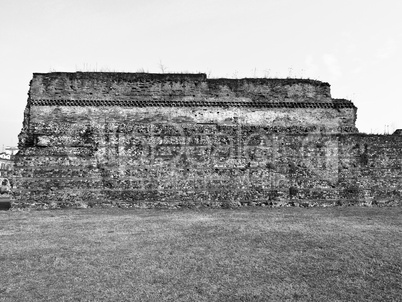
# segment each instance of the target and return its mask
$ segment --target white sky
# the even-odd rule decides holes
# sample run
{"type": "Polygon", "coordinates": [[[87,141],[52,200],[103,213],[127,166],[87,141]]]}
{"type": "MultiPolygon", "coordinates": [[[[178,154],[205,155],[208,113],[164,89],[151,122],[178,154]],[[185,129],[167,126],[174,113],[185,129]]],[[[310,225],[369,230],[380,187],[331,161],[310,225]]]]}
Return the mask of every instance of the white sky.
{"type": "Polygon", "coordinates": [[[311,78],[331,83],[332,97],[351,99],[358,108],[357,126],[361,132],[383,132],[388,124],[389,132],[402,127],[401,117],[402,61],[402,0],[396,0],[213,0],[0,0],[0,148],[17,144],[17,136],[21,130],[29,83],[33,72],[68,71],[116,71],[135,72],[143,69],[150,72],[161,72],[160,63],[166,67],[166,72],[205,72],[211,77],[284,77],[311,78]]]}

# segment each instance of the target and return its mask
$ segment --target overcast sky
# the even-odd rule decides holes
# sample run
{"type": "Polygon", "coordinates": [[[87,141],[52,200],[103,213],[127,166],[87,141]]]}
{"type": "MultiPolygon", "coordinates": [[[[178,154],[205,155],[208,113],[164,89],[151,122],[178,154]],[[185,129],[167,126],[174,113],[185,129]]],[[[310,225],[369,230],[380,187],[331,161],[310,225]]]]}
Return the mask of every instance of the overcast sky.
{"type": "Polygon", "coordinates": [[[361,132],[383,132],[388,124],[389,132],[402,127],[401,117],[402,61],[402,0],[392,0],[230,0],[0,0],[0,146],[17,145],[17,137],[21,129],[29,84],[33,72],[70,71],[115,71],[134,72],[138,71],[161,72],[161,63],[167,72],[205,72],[210,77],[284,77],[311,78],[331,83],[332,97],[351,99],[358,108],[357,126],[361,132]]]}

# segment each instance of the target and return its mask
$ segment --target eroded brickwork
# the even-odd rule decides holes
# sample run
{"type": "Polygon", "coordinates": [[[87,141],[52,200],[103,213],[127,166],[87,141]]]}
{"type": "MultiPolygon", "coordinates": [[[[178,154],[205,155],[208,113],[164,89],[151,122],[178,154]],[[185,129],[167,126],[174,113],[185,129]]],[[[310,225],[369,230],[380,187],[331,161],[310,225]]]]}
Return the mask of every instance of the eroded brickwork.
{"type": "Polygon", "coordinates": [[[96,205],[141,206],[199,206],[276,205],[294,204],[303,205],[345,203],[398,203],[401,196],[401,159],[402,135],[383,136],[359,134],[355,126],[356,108],[350,101],[331,98],[329,84],[305,79],[207,79],[204,74],[85,73],[35,74],[31,82],[28,101],[24,117],[24,127],[19,137],[19,152],[16,158],[17,199],[14,207],[33,206],[47,208],[96,205]]]}

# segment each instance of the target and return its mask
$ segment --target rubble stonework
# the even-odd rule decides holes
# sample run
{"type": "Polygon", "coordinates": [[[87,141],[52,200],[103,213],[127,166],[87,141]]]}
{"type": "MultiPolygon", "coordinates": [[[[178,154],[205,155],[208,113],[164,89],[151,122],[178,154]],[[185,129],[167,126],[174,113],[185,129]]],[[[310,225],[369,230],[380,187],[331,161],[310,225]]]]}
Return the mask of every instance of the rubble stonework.
{"type": "Polygon", "coordinates": [[[359,133],[355,125],[357,109],[351,101],[331,98],[329,83],[305,79],[207,79],[206,74],[173,74],[77,72],[34,74],[30,87],[22,131],[19,137],[19,151],[15,159],[16,200],[12,206],[43,208],[102,206],[139,207],[178,206],[298,205],[303,206],[343,204],[399,204],[402,192],[401,181],[402,135],[371,135],[359,133]]]}

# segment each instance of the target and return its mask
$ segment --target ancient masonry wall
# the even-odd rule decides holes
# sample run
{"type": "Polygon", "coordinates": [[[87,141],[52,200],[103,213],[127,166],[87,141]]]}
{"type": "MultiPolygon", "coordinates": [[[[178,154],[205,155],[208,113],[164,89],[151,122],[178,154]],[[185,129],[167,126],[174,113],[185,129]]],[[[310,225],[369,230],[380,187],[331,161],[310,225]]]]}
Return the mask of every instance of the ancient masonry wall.
{"type": "Polygon", "coordinates": [[[16,197],[13,207],[82,207],[99,205],[138,206],[200,206],[275,205],[325,205],[337,203],[394,204],[400,201],[402,192],[401,181],[402,135],[368,135],[358,133],[355,125],[357,108],[350,101],[331,98],[329,84],[305,79],[209,79],[203,74],[92,73],[50,73],[34,75],[31,83],[15,167],[16,197]]]}

